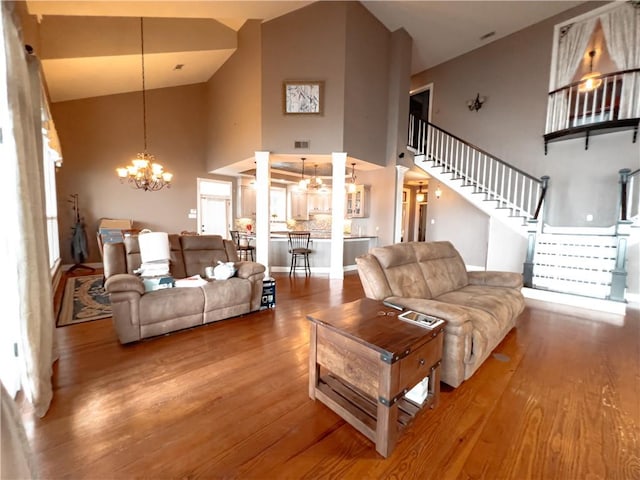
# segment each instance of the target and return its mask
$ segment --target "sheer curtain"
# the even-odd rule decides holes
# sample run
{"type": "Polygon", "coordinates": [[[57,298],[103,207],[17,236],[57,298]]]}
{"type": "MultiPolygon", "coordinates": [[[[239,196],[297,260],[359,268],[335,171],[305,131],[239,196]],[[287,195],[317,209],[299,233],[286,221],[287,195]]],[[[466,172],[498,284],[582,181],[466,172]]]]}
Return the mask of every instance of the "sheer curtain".
{"type": "MultiPolygon", "coordinates": [[[[608,50],[616,66],[621,71],[631,69],[640,68],[640,6],[633,6],[627,3],[623,3],[618,7],[599,16],[608,50]]],[[[619,115],[619,119],[640,118],[640,76],[638,72],[623,74],[622,79],[622,86],[619,115]]]]}
{"type": "Polygon", "coordinates": [[[4,136],[10,153],[8,161],[14,163],[15,175],[12,179],[16,186],[14,198],[9,200],[8,216],[11,225],[15,225],[6,240],[15,255],[9,269],[13,268],[17,274],[18,319],[4,318],[6,322],[16,321],[19,329],[18,356],[21,367],[21,386],[25,396],[33,405],[36,415],[43,416],[48,409],[52,398],[52,364],[55,359],[53,345],[54,321],[45,214],[43,167],[41,82],[39,61],[34,57],[26,55],[17,20],[12,2],[1,2],[6,65],[9,120],[12,130],[4,136]]]}
{"type": "MultiPolygon", "coordinates": [[[[567,86],[571,81],[582,59],[595,26],[596,17],[562,27],[560,34],[555,71],[555,80],[552,90],[567,86]]],[[[568,118],[569,98],[567,92],[563,91],[550,96],[548,102],[546,133],[568,128],[568,118]]]]}

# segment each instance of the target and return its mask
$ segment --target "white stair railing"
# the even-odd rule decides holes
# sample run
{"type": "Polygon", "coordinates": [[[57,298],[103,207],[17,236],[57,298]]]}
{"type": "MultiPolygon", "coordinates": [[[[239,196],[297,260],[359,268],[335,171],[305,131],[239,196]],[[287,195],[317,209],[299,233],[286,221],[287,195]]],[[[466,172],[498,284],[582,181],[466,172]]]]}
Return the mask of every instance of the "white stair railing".
{"type": "Polygon", "coordinates": [[[453,178],[460,179],[464,187],[472,187],[475,193],[485,194],[487,200],[497,201],[497,208],[511,208],[511,216],[521,216],[528,220],[537,220],[546,191],[548,177],[536,178],[475,146],[436,126],[410,115],[409,146],[417,156],[424,156],[423,162],[433,162],[434,166],[442,167],[444,173],[450,173],[453,178]]]}

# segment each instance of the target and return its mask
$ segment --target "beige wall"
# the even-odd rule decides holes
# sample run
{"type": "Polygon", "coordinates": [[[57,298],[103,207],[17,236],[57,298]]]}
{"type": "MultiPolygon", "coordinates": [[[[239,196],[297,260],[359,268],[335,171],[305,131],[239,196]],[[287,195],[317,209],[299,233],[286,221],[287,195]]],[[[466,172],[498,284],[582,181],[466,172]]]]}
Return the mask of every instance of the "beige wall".
{"type": "Polygon", "coordinates": [[[412,77],[412,89],[433,82],[433,123],[537,177],[548,174],[551,178],[546,220],[550,224],[560,226],[611,226],[615,220],[615,198],[617,187],[617,171],[622,168],[636,168],[640,163],[640,154],[637,144],[632,143],[632,131],[591,137],[588,151],[583,140],[566,140],[549,144],[548,156],[544,154],[543,136],[545,123],[554,25],[599,5],[590,3],[542,22],[412,77]],[[478,93],[487,96],[486,104],[477,112],[470,112],[465,103],[478,93]],[[594,216],[593,222],[586,223],[586,213],[594,216]]]}
{"type": "Polygon", "coordinates": [[[78,193],[81,213],[85,221],[91,250],[89,261],[100,261],[95,238],[98,220],[103,217],[133,219],[136,227],[173,232],[196,231],[196,221],[188,218],[189,209],[196,208],[196,178],[205,176],[205,127],[206,121],[204,104],[205,84],[147,91],[148,149],[166,169],[175,173],[171,188],[153,192],[144,192],[120,183],[114,169],[127,163],[143,148],[141,93],[122,94],[52,104],[52,111],[60,138],[64,157],[64,164],[57,174],[58,213],[60,222],[60,243],[63,263],[73,263],[69,251],[69,246],[73,216],[71,205],[68,201],[70,194],[78,193]]]}
{"type": "Polygon", "coordinates": [[[395,185],[396,171],[395,166],[388,166],[374,170],[360,171],[356,170],[358,184],[370,185],[369,217],[364,219],[352,219],[352,232],[357,232],[358,225],[361,225],[363,234],[374,235],[378,237],[378,245],[388,245],[393,243],[394,222],[395,210],[395,185]]]}
{"type": "Polygon", "coordinates": [[[261,64],[261,21],[250,20],[238,31],[238,49],[207,83],[206,104],[208,123],[206,130],[207,151],[206,170],[211,171],[253,156],[255,151],[261,149],[261,120],[262,104],[261,85],[262,81],[261,64]]]}
{"type": "MultiPolygon", "coordinates": [[[[489,217],[455,192],[443,184],[440,184],[433,178],[429,183],[429,192],[427,214],[426,241],[450,241],[460,253],[466,265],[481,267],[486,266],[489,235],[489,217]],[[440,199],[435,198],[435,190],[439,185],[442,192],[440,199]]],[[[521,269],[521,261],[520,268],[516,268],[515,272],[521,269]]]]}
{"type": "Polygon", "coordinates": [[[262,88],[263,108],[262,115],[263,149],[275,153],[324,154],[343,151],[344,112],[345,98],[345,67],[346,5],[341,2],[318,2],[309,6],[263,24],[262,29],[262,88]],[[325,81],[324,115],[284,115],[282,111],[282,85],[285,80],[296,81],[325,81]],[[310,150],[294,150],[295,140],[310,140],[310,150]]]}
{"type": "Polygon", "coordinates": [[[344,123],[344,142],[343,151],[347,151],[350,157],[359,158],[378,165],[386,165],[386,159],[389,80],[390,35],[387,29],[360,4],[354,2],[347,5],[347,18],[345,72],[344,123]]]}
{"type": "MultiPolygon", "coordinates": [[[[610,226],[615,222],[618,169],[626,167],[634,169],[640,165],[640,148],[632,142],[633,132],[629,131],[592,136],[586,151],[584,138],[550,143],[548,155],[544,154],[543,136],[545,123],[554,25],[600,6],[603,2],[588,2],[582,5],[412,77],[410,88],[414,89],[433,82],[433,123],[468,141],[537,177],[547,174],[551,177],[545,216],[546,223],[557,226],[610,226]],[[477,112],[469,112],[465,102],[475,97],[476,93],[487,96],[486,104],[477,112]],[[585,221],[587,213],[595,216],[592,222],[585,221]]],[[[455,205],[430,202],[429,219],[436,219],[436,225],[427,225],[427,239],[448,239],[462,248],[465,261],[474,264],[486,257],[488,266],[502,266],[521,272],[524,250],[521,240],[514,246],[510,232],[496,225],[487,231],[481,227],[487,216],[462,200],[455,205]],[[488,255],[483,251],[489,243],[488,255]]],[[[631,248],[629,259],[629,291],[638,293],[638,276],[636,247],[631,248]]]]}

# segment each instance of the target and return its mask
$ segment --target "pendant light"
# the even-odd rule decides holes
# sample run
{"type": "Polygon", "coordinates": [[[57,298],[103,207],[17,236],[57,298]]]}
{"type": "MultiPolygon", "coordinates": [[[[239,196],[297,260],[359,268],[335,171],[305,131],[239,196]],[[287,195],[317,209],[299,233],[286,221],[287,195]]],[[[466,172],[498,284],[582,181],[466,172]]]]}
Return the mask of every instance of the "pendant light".
{"type": "Polygon", "coordinates": [[[146,110],[145,72],[144,63],[144,32],[143,19],[141,16],[140,21],[141,55],[142,89],[142,111],[144,151],[138,154],[131,164],[125,167],[119,167],[116,170],[121,182],[128,181],[134,188],[141,189],[145,191],[156,191],[161,189],[166,186],[169,189],[173,174],[164,170],[163,166],[155,162],[155,157],[147,152],[147,133],[146,110]]]}
{"type": "Polygon", "coordinates": [[[305,157],[301,157],[302,165],[301,179],[298,184],[299,191],[300,190],[307,190],[308,182],[305,178],[304,175],[304,163],[306,159],[305,157]]]}
{"type": "Polygon", "coordinates": [[[425,200],[425,196],[423,192],[422,191],[422,183],[424,183],[420,181],[419,184],[419,189],[416,195],[416,201],[419,203],[423,203],[425,200]]]}
{"type": "Polygon", "coordinates": [[[314,166],[314,177],[311,179],[310,184],[310,188],[317,189],[321,189],[323,186],[323,179],[317,176],[317,170],[318,166],[316,163],[314,166]]]}
{"type": "Polygon", "coordinates": [[[598,88],[602,83],[602,78],[596,78],[601,76],[601,72],[593,72],[593,60],[596,53],[596,50],[591,50],[588,54],[590,58],[590,65],[589,72],[581,78],[581,82],[577,90],[582,93],[591,91],[598,88]]]}
{"type": "Polygon", "coordinates": [[[350,193],[355,193],[357,189],[356,179],[355,170],[355,163],[352,163],[352,171],[351,178],[348,184],[347,185],[347,192],[350,193]]]}

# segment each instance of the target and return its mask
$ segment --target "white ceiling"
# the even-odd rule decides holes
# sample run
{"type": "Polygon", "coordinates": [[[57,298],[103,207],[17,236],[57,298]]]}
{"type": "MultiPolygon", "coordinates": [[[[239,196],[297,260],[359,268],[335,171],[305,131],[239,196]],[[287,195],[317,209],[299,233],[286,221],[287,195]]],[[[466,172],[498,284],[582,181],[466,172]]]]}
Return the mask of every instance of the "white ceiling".
{"type": "MultiPolygon", "coordinates": [[[[414,40],[411,72],[416,73],[489,43],[581,3],[581,1],[363,1],[364,6],[390,30],[404,28],[414,40]],[[485,41],[479,38],[490,32],[496,33],[485,41]]],[[[26,2],[30,13],[35,14],[47,26],[47,16],[176,18],[181,19],[215,19],[221,27],[237,31],[247,19],[270,20],[312,3],[308,1],[95,1],[30,1],[26,2]]],[[[52,100],[59,101],[140,90],[139,48],[136,28],[126,30],[131,46],[122,48],[120,34],[109,37],[114,46],[114,53],[101,48],[92,55],[90,49],[78,54],[72,47],[48,56],[39,51],[52,100]]],[[[207,46],[187,45],[176,51],[158,51],[145,56],[147,89],[202,82],[208,80],[235,50],[224,41],[217,48],[213,39],[206,39],[207,46]],[[186,65],[183,70],[177,71],[172,68],[178,63],[186,65]]],[[[42,28],[41,39],[43,46],[55,41],[59,44],[66,38],[68,44],[90,45],[90,41],[78,41],[77,32],[65,22],[58,22],[58,28],[42,28]]],[[[50,23],[56,24],[51,17],[50,23]]]]}

